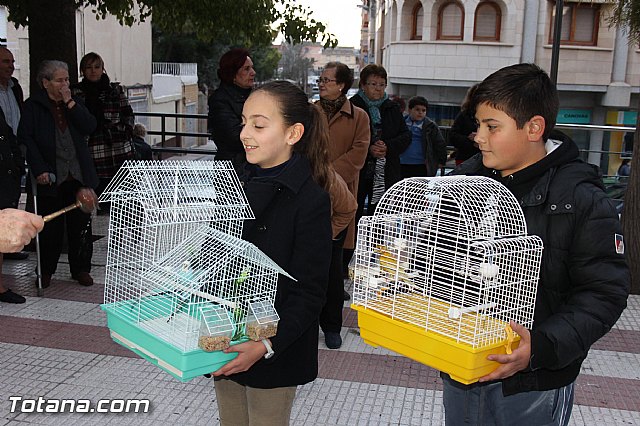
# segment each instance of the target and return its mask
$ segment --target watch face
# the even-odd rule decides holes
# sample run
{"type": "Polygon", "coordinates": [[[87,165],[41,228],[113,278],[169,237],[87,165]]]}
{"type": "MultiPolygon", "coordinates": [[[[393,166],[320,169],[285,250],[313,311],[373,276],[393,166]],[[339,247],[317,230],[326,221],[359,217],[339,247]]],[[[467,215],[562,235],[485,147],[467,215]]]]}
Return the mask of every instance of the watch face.
{"type": "Polygon", "coordinates": [[[269,352],[265,354],[264,357],[266,359],[270,359],[274,354],[274,352],[269,352]]]}

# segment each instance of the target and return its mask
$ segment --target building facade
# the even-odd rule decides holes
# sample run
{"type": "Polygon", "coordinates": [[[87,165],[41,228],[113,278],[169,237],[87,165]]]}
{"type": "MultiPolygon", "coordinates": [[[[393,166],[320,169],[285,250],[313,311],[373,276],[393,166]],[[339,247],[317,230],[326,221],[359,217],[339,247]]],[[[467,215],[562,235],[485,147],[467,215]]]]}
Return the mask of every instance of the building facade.
{"type": "MultiPolygon", "coordinates": [[[[134,112],[139,113],[153,112],[194,114],[200,112],[198,105],[197,64],[160,64],[152,63],[152,39],[150,19],[132,26],[121,26],[114,16],[108,16],[104,19],[97,19],[90,7],[79,7],[76,13],[76,34],[78,62],[86,53],[96,52],[103,58],[106,70],[112,82],[119,82],[125,89],[134,112]]],[[[5,7],[0,7],[0,37],[6,40],[7,48],[13,52],[16,62],[14,76],[20,81],[25,92],[25,98],[29,96],[29,38],[28,29],[23,27],[17,28],[7,20],[8,15],[5,7]]],[[[137,116],[136,120],[151,130],[164,129],[171,132],[206,132],[205,120],[187,119],[167,119],[163,128],[160,117],[137,116]]],[[[181,138],[169,137],[164,140],[158,135],[149,135],[146,140],[153,145],[180,146],[187,147],[207,142],[204,138],[185,137],[181,138]]]]}
{"type": "MultiPolygon", "coordinates": [[[[466,0],[362,0],[371,23],[368,34],[371,56],[389,72],[388,93],[406,98],[416,95],[425,96],[433,106],[429,113],[442,125],[449,125],[457,113],[468,88],[504,66],[522,62],[533,62],[550,72],[556,1],[536,0],[466,0]]],[[[640,94],[640,47],[630,45],[623,29],[609,28],[606,18],[612,7],[610,0],[584,2],[565,0],[564,5],[557,84],[560,95],[561,110],[558,119],[558,123],[633,125],[640,94]]],[[[572,131],[571,135],[582,149],[623,151],[623,134],[606,134],[602,132],[572,131]]],[[[587,158],[590,162],[614,169],[620,160],[593,153],[587,158]]]]}

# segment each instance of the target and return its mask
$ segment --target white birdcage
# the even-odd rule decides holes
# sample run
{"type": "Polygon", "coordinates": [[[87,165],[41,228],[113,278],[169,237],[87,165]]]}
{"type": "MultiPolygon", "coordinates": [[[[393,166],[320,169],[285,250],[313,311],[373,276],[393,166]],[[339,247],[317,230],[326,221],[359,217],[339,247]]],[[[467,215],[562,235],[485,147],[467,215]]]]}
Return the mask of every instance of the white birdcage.
{"type": "MultiPolygon", "coordinates": [[[[223,349],[222,340],[230,344],[247,340],[247,321],[255,316],[251,306],[259,303],[273,311],[278,274],[287,274],[255,246],[240,239],[243,221],[253,216],[237,176],[230,162],[196,161],[130,161],[125,163],[99,199],[111,202],[105,284],[105,309],[112,338],[184,381],[214,371],[237,355],[218,352],[213,354],[202,351],[223,349]],[[217,337],[203,340],[202,336],[217,337]]],[[[272,337],[276,332],[277,315],[259,319],[268,326],[272,337]]]]}
{"type": "Polygon", "coordinates": [[[453,378],[464,383],[471,383],[496,368],[498,364],[486,360],[487,354],[510,352],[512,346],[517,347],[519,338],[510,330],[509,320],[528,327],[532,326],[543,241],[538,236],[528,236],[523,213],[515,197],[501,184],[490,178],[457,176],[440,178],[412,178],[401,181],[388,190],[378,204],[375,215],[360,219],[353,263],[354,294],[352,307],[357,310],[362,339],[375,346],[383,346],[450,374],[453,378]]]}

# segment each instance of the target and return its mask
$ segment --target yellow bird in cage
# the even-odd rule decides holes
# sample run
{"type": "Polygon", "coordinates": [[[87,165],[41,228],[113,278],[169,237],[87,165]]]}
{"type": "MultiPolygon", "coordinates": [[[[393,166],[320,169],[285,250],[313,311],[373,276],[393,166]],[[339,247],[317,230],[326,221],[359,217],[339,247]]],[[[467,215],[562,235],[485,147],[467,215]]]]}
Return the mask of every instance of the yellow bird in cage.
{"type": "MultiPolygon", "coordinates": [[[[400,249],[392,248],[382,245],[377,245],[375,251],[379,256],[379,266],[381,271],[389,274],[392,279],[398,283],[406,284],[408,287],[403,291],[418,290],[418,287],[414,285],[413,280],[418,274],[409,270],[409,264],[403,260],[400,254],[401,250],[400,249]]],[[[400,241],[396,245],[401,246],[400,241]]]]}

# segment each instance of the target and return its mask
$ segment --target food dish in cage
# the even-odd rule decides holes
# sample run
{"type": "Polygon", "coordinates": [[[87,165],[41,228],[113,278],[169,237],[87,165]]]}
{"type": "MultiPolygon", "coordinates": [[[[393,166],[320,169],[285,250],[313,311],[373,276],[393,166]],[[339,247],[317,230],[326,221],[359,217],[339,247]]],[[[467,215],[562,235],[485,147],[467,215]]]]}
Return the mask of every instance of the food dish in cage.
{"type": "Polygon", "coordinates": [[[498,365],[485,360],[489,353],[504,353],[518,343],[508,325],[511,320],[531,328],[533,316],[542,245],[539,237],[526,235],[526,226],[522,212],[515,198],[504,186],[489,178],[460,176],[444,178],[414,178],[401,181],[387,191],[380,202],[374,216],[362,218],[358,226],[358,238],[353,264],[354,295],[352,307],[357,310],[362,337],[370,344],[383,346],[444,371],[461,382],[470,383],[494,369],[498,365]]]}

